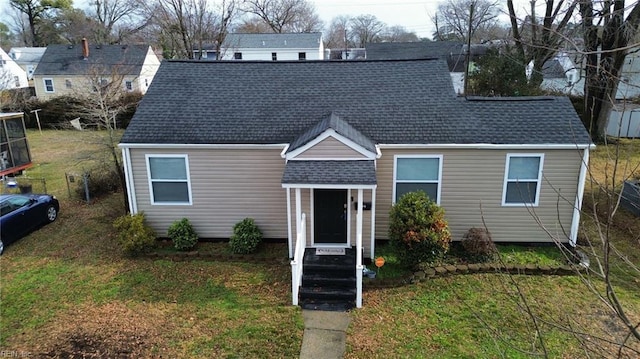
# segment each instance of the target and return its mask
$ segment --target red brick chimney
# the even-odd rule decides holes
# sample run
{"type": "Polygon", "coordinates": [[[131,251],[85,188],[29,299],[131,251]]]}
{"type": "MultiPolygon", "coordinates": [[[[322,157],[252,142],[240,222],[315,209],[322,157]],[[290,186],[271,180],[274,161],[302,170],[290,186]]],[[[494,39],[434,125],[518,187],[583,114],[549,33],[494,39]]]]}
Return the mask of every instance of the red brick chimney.
{"type": "Polygon", "coordinates": [[[83,57],[85,60],[88,59],[89,55],[89,47],[88,42],[86,38],[82,38],[82,45],[83,57]]]}

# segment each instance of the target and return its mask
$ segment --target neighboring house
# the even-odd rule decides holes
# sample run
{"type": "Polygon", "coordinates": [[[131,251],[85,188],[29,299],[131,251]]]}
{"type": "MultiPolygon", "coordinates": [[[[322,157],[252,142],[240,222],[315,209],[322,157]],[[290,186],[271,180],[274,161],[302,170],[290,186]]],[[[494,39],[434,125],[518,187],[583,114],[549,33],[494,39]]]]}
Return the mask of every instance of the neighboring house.
{"type": "Polygon", "coordinates": [[[0,49],[0,90],[5,90],[28,87],[27,74],[4,50],[0,49]]]}
{"type": "Polygon", "coordinates": [[[15,47],[10,49],[9,56],[26,72],[30,87],[33,87],[33,74],[43,55],[47,47],[15,47]]]}
{"type": "Polygon", "coordinates": [[[121,82],[122,90],[131,92],[138,91],[144,94],[151,83],[159,66],[160,62],[149,45],[89,45],[85,39],[82,45],[49,45],[34,73],[34,81],[36,96],[41,99],[49,99],[56,96],[71,95],[88,91],[94,91],[97,87],[113,81],[121,82]]]}
{"type": "MultiPolygon", "coordinates": [[[[256,34],[252,33],[231,33],[226,36],[220,51],[220,60],[248,60],[271,61],[306,60],[323,60],[325,52],[321,33],[260,33],[256,34]]],[[[216,60],[216,49],[212,46],[208,46],[201,50],[195,50],[197,58],[204,60],[216,60]],[[201,57],[197,56],[199,51],[201,57]]]]}
{"type": "MultiPolygon", "coordinates": [[[[570,95],[581,96],[583,93],[584,82],[580,78],[580,72],[571,58],[567,53],[560,52],[543,64],[542,71],[543,80],[540,86],[543,89],[565,94],[570,95]]],[[[527,77],[531,78],[533,67],[533,61],[527,65],[526,70],[527,77]]]]}
{"type": "MultiPolygon", "coordinates": [[[[148,93],[141,102],[120,143],[122,151],[131,213],[144,212],[148,223],[163,237],[172,222],[186,216],[202,238],[230,238],[234,224],[246,217],[254,218],[266,238],[287,239],[295,268],[300,265],[304,248],[355,248],[354,252],[373,258],[376,240],[388,239],[389,211],[393,203],[405,192],[421,189],[445,209],[453,238],[459,240],[468,229],[487,225],[496,242],[549,243],[556,241],[575,245],[591,140],[568,98],[560,97],[485,98],[457,97],[444,60],[400,60],[396,61],[224,62],[178,61],[163,62],[148,93]]],[[[356,275],[361,277],[362,261],[357,255],[356,275]]],[[[356,305],[361,305],[361,282],[358,282],[356,305]]],[[[299,286],[293,283],[295,304],[299,286]]]]}
{"type": "MultiPolygon", "coordinates": [[[[366,46],[366,58],[370,60],[390,60],[439,58],[447,61],[448,66],[455,93],[460,94],[464,93],[464,81],[467,46],[463,43],[452,41],[422,41],[418,42],[401,42],[379,43],[368,43],[366,46]]],[[[487,52],[488,46],[479,44],[471,45],[470,62],[472,63],[487,52]]]]}

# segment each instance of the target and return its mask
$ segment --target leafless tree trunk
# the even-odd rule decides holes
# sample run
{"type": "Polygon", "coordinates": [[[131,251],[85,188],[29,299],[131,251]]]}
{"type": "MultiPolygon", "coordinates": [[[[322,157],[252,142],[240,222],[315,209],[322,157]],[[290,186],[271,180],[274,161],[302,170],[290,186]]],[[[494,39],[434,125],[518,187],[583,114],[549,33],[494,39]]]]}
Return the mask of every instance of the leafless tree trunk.
{"type": "Polygon", "coordinates": [[[515,42],[517,50],[527,63],[533,60],[533,71],[530,81],[535,84],[539,85],[542,81],[542,71],[544,63],[550,59],[562,48],[562,44],[570,37],[566,33],[567,27],[573,16],[579,0],[569,0],[566,4],[564,0],[560,0],[557,4],[553,1],[546,1],[545,6],[545,13],[540,24],[536,11],[537,5],[536,0],[531,0],[530,5],[530,13],[523,19],[519,19],[516,14],[515,8],[512,0],[507,0],[507,5],[510,18],[512,36],[515,42]]]}
{"type": "Polygon", "coordinates": [[[593,138],[603,138],[608,117],[616,96],[620,73],[629,47],[638,45],[630,42],[638,32],[640,24],[640,2],[636,2],[625,17],[625,0],[607,1],[603,3],[587,0],[582,0],[579,6],[579,11],[583,21],[586,63],[585,85],[584,89],[585,97],[585,116],[589,124],[589,129],[593,138]]]}

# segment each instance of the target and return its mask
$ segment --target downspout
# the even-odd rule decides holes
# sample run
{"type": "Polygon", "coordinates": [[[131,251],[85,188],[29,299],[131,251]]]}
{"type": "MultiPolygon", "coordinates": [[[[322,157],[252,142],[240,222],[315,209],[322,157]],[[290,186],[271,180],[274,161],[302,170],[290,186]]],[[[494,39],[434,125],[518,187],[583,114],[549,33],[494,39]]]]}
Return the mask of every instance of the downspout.
{"type": "Polygon", "coordinates": [[[585,147],[581,164],[578,182],[578,186],[574,208],[569,243],[573,247],[575,247],[577,243],[577,237],[579,228],[580,216],[581,209],[584,193],[586,178],[588,162],[589,162],[589,147],[585,147]]]}
{"type": "Polygon", "coordinates": [[[132,166],[131,161],[130,148],[126,147],[122,147],[122,156],[124,163],[124,167],[126,187],[129,205],[129,211],[131,215],[137,214],[137,200],[135,192],[135,188],[134,184],[132,166]]]}

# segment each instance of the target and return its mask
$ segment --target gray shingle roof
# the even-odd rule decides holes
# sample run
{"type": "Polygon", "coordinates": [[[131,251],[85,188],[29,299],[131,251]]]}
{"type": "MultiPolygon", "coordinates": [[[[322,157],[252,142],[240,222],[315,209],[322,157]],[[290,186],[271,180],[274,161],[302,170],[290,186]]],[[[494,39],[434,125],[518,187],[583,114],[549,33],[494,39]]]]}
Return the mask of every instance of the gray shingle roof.
{"type": "Polygon", "coordinates": [[[335,114],[331,113],[313,127],[293,141],[289,147],[287,152],[290,152],[304,145],[329,129],[333,129],[339,134],[372,152],[376,152],[375,145],[372,141],[335,114]]]}
{"type": "Polygon", "coordinates": [[[119,74],[139,74],[149,49],[149,45],[93,45],[89,44],[89,55],[86,61],[83,57],[82,45],[49,45],[42,57],[33,75],[85,75],[96,69],[101,72],[110,74],[116,72],[119,74]]]}
{"type": "Polygon", "coordinates": [[[367,59],[372,60],[389,60],[412,59],[441,58],[446,58],[450,55],[455,54],[459,54],[462,52],[463,44],[459,42],[449,41],[421,41],[419,42],[400,42],[370,43],[366,44],[367,59]]]}
{"type": "Polygon", "coordinates": [[[320,46],[322,39],[322,33],[262,33],[258,34],[252,33],[230,33],[225,38],[223,48],[263,48],[267,49],[272,48],[311,48],[316,49],[320,46]]]}
{"type": "Polygon", "coordinates": [[[282,180],[282,184],[319,184],[362,185],[375,185],[377,182],[374,161],[370,160],[364,161],[288,161],[285,168],[282,180]]]}
{"type": "Polygon", "coordinates": [[[399,60],[395,61],[327,61],[255,62],[224,61],[219,62],[181,61],[163,62],[123,136],[121,143],[196,144],[278,144],[290,143],[333,113],[376,144],[557,144],[590,143],[590,139],[569,101],[563,98],[542,99],[489,99],[470,101],[456,97],[445,62],[441,60],[399,60]]]}
{"type": "Polygon", "coordinates": [[[543,64],[542,70],[543,78],[558,78],[565,79],[566,75],[565,71],[563,67],[560,63],[558,59],[550,59],[543,64]]]}

